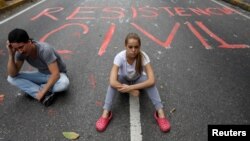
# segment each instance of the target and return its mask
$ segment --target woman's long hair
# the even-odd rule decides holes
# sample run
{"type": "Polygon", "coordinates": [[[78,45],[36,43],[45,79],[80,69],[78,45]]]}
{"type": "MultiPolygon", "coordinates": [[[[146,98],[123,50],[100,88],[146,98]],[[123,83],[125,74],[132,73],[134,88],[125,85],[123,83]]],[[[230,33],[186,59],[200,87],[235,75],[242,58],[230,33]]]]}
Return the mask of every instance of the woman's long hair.
{"type": "MultiPolygon", "coordinates": [[[[136,58],[136,64],[135,69],[137,73],[141,74],[143,70],[143,65],[142,67],[143,61],[142,59],[143,55],[142,53],[139,49],[139,52],[136,58]]],[[[139,45],[140,48],[141,46],[141,40],[139,36],[137,35],[139,34],[134,33],[130,33],[126,36],[125,41],[125,46],[127,46],[129,38],[130,39],[134,39],[138,41],[139,45]]]]}

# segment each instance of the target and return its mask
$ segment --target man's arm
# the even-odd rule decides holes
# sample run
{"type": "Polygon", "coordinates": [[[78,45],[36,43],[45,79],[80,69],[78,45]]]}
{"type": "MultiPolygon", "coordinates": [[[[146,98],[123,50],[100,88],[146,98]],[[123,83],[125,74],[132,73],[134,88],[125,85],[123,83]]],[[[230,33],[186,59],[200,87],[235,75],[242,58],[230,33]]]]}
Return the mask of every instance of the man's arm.
{"type": "Polygon", "coordinates": [[[15,61],[15,56],[16,50],[12,47],[11,46],[7,40],[6,45],[6,49],[7,47],[9,57],[8,58],[7,69],[8,75],[10,75],[12,77],[16,76],[20,70],[22,66],[24,61],[15,61]]]}
{"type": "Polygon", "coordinates": [[[51,74],[47,82],[43,88],[44,89],[40,90],[36,97],[39,101],[43,98],[45,94],[57,81],[60,77],[60,74],[58,65],[56,61],[52,62],[52,63],[48,65],[49,70],[51,74]]]}

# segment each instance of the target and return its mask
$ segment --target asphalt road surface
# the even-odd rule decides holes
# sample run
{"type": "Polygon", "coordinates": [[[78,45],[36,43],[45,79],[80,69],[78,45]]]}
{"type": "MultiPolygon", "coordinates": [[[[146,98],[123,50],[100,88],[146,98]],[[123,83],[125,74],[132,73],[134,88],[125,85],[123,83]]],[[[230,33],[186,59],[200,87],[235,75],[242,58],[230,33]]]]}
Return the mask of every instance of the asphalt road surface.
{"type": "MultiPolygon", "coordinates": [[[[250,46],[250,18],[249,13],[243,13],[234,7],[228,7],[228,4],[220,1],[188,0],[83,0],[76,1],[72,0],[68,1],[64,0],[42,0],[38,4],[15,16],[1,22],[0,27],[1,34],[0,39],[0,95],[4,95],[4,99],[0,101],[0,141],[61,141],[68,140],[63,137],[62,132],[67,131],[73,131],[80,134],[79,141],[119,141],[132,141],[132,134],[138,136],[138,140],[149,141],[155,140],[160,141],[207,141],[207,127],[211,124],[250,124],[250,46]],[[68,91],[58,95],[54,104],[47,108],[38,102],[21,94],[19,90],[6,82],[7,72],[6,68],[8,56],[5,44],[9,31],[16,27],[26,29],[33,39],[48,42],[63,56],[68,69],[68,73],[71,83],[68,91]],[[128,32],[137,32],[142,39],[142,48],[150,57],[157,81],[157,86],[167,115],[172,125],[170,133],[161,133],[153,117],[154,109],[153,105],[145,93],[141,93],[138,113],[141,132],[135,132],[130,129],[135,125],[130,124],[130,110],[132,104],[128,95],[117,94],[113,107],[114,116],[110,124],[105,132],[100,133],[95,130],[95,123],[101,114],[107,87],[109,75],[115,54],[124,49],[124,39],[128,32]]],[[[27,63],[22,70],[33,70],[27,63]]]]}

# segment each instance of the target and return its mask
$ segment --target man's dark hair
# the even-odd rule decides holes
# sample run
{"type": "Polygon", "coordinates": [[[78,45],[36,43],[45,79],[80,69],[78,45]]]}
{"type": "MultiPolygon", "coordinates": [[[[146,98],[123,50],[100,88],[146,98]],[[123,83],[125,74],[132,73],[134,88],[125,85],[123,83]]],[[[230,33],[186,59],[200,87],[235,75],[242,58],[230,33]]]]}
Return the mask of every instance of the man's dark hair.
{"type": "Polygon", "coordinates": [[[28,34],[25,30],[16,28],[17,29],[14,29],[9,33],[8,38],[9,42],[12,43],[19,43],[23,42],[25,43],[29,41],[30,39],[28,34]]]}

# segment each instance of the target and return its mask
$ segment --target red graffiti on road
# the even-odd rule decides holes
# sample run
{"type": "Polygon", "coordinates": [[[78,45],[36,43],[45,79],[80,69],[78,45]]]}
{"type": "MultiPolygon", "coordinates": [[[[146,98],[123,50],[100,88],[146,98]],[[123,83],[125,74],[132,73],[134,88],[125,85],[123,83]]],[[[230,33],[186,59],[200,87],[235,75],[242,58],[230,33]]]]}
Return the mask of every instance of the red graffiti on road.
{"type": "Polygon", "coordinates": [[[247,48],[248,46],[249,45],[239,44],[231,44],[227,43],[222,39],[216,35],[216,34],[211,31],[201,22],[196,21],[196,24],[204,31],[209,35],[210,35],[211,38],[213,38],[220,43],[222,44],[217,47],[224,48],[233,48],[231,49],[236,48],[247,48]]]}
{"type": "Polygon", "coordinates": [[[206,49],[211,49],[211,47],[206,41],[202,35],[197,31],[191,23],[187,22],[186,23],[187,25],[191,32],[192,30],[193,33],[202,44],[206,49]]]}
{"type": "MultiPolygon", "coordinates": [[[[121,24],[122,19],[129,19],[133,21],[127,22],[131,26],[136,30],[140,32],[152,41],[161,46],[165,48],[171,48],[171,45],[174,40],[176,35],[181,33],[177,32],[182,28],[187,28],[198,40],[205,49],[211,49],[215,47],[227,49],[236,49],[249,48],[249,45],[245,44],[235,44],[227,42],[213,31],[201,21],[197,21],[191,22],[186,20],[183,24],[179,22],[177,22],[172,25],[167,25],[173,28],[168,32],[170,33],[166,36],[166,40],[162,41],[157,37],[150,32],[145,26],[136,22],[136,18],[156,19],[161,16],[168,17],[172,17],[176,16],[188,18],[194,16],[216,16],[231,15],[236,13],[231,9],[223,7],[212,8],[212,7],[205,8],[201,8],[197,7],[196,8],[190,7],[186,8],[180,7],[170,7],[166,6],[160,7],[145,6],[137,7],[132,6],[128,9],[121,7],[99,7],[97,6],[93,7],[86,6],[82,7],[77,7],[68,13],[62,15],[68,15],[66,18],[61,19],[57,16],[61,15],[60,12],[64,12],[64,7],[56,7],[48,8],[44,10],[35,16],[31,18],[31,21],[35,21],[40,20],[44,18],[48,18],[53,21],[64,20],[68,22],[73,21],[75,22],[64,24],[57,28],[53,29],[42,37],[39,41],[44,41],[54,34],[64,29],[77,26],[82,28],[83,32],[78,32],[72,33],[72,38],[79,38],[83,35],[87,35],[91,27],[87,24],[79,23],[79,21],[88,20],[96,20],[100,19],[107,20],[113,20],[118,19],[121,24]],[[213,40],[220,44],[216,46],[212,46],[208,41],[213,40]],[[204,33],[209,35],[209,39],[204,38],[204,33]],[[203,34],[199,32],[203,30],[203,34]]],[[[103,41],[100,44],[100,48],[97,55],[101,56],[105,53],[113,37],[116,33],[118,26],[112,21],[108,29],[105,34],[103,41]]],[[[64,49],[65,50],[57,50],[61,54],[73,54],[73,51],[64,49]]],[[[85,43],[82,39],[79,44],[83,44],[85,43]]],[[[155,29],[159,29],[158,27],[155,29]]]]}
{"type": "Polygon", "coordinates": [[[57,53],[62,54],[73,54],[73,52],[69,50],[57,50],[57,53]]]}
{"type": "Polygon", "coordinates": [[[2,94],[0,94],[0,104],[2,104],[4,100],[4,95],[2,94]]]}
{"type": "Polygon", "coordinates": [[[30,19],[33,21],[41,17],[42,16],[46,16],[52,19],[53,20],[57,21],[59,19],[51,14],[54,13],[56,13],[61,11],[65,8],[61,7],[54,7],[52,8],[48,8],[44,10],[37,15],[30,19]]]}
{"type": "Polygon", "coordinates": [[[180,23],[176,23],[167,39],[165,40],[167,41],[163,42],[158,39],[148,32],[146,31],[138,25],[134,23],[131,23],[132,26],[133,24],[133,26],[144,34],[152,40],[163,47],[168,48],[170,48],[170,45],[174,37],[180,26],[180,23]]]}
{"type": "Polygon", "coordinates": [[[48,108],[47,114],[48,112],[48,116],[53,117],[57,115],[59,113],[57,111],[51,108],[49,110],[48,108]]]}
{"type": "MultiPolygon", "coordinates": [[[[132,26],[153,41],[159,45],[165,48],[170,48],[171,46],[172,41],[174,40],[175,36],[180,28],[183,27],[187,26],[188,28],[202,44],[206,49],[210,49],[212,48],[206,40],[190,22],[185,22],[183,25],[177,22],[173,27],[172,30],[165,41],[162,41],[158,39],[158,38],[154,36],[145,29],[139,25],[135,23],[131,23],[132,26]]],[[[244,48],[249,48],[249,46],[245,44],[231,44],[225,41],[213,32],[200,21],[195,21],[195,22],[204,32],[208,34],[211,38],[220,43],[219,48],[229,48],[233,49],[244,48]]],[[[106,34],[104,39],[98,52],[98,55],[101,56],[104,54],[111,40],[115,33],[116,27],[116,26],[113,22],[106,34]]],[[[48,37],[56,32],[58,32],[63,29],[70,25],[71,26],[81,26],[84,30],[83,34],[87,34],[89,29],[88,25],[76,23],[69,23],[71,24],[66,24],[56,29],[55,29],[48,33],[39,40],[41,41],[45,41],[48,37]]],[[[63,54],[70,54],[73,52],[69,50],[66,51],[64,50],[63,54]]]]}
{"type": "Polygon", "coordinates": [[[51,35],[69,26],[78,26],[82,27],[83,31],[82,34],[87,34],[89,30],[88,26],[84,24],[80,23],[67,23],[69,24],[65,24],[61,26],[60,27],[53,30],[48,33],[41,38],[40,41],[44,41],[51,35]]]}
{"type": "Polygon", "coordinates": [[[73,53],[73,51],[69,50],[56,50],[56,52],[62,55],[65,60],[67,60],[71,59],[71,57],[73,53]]]}
{"type": "Polygon", "coordinates": [[[110,42],[114,33],[116,25],[115,27],[115,24],[111,24],[111,25],[107,33],[106,34],[105,38],[99,50],[98,55],[101,56],[105,53],[106,49],[108,46],[108,45],[110,42]]]}
{"type": "MultiPolygon", "coordinates": [[[[201,16],[216,16],[231,15],[237,13],[231,9],[225,7],[211,8],[213,7],[204,8],[194,7],[196,8],[187,7],[189,8],[179,7],[167,7],[169,6],[161,7],[156,7],[148,6],[136,7],[132,6],[128,9],[126,9],[122,7],[91,7],[85,6],[83,7],[78,7],[74,9],[71,13],[68,13],[69,16],[66,17],[65,20],[91,20],[104,19],[108,20],[112,19],[131,18],[133,19],[138,18],[147,18],[151,19],[153,18],[155,19],[161,16],[175,17],[176,16],[184,17],[201,16]]],[[[59,19],[56,15],[61,15],[57,13],[63,12],[64,8],[62,7],[51,7],[53,8],[48,8],[44,10],[35,16],[30,19],[33,21],[40,19],[38,18],[46,17],[55,21],[59,19]]]]}
{"type": "Polygon", "coordinates": [[[89,77],[89,81],[93,89],[97,88],[96,87],[96,81],[94,75],[95,74],[90,74],[89,77]]]}

